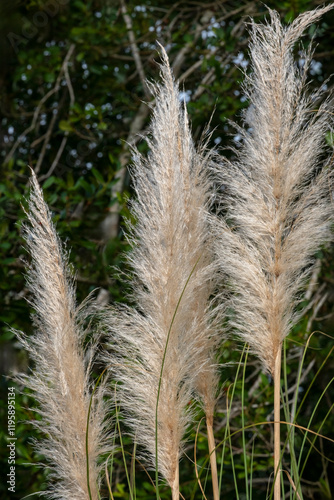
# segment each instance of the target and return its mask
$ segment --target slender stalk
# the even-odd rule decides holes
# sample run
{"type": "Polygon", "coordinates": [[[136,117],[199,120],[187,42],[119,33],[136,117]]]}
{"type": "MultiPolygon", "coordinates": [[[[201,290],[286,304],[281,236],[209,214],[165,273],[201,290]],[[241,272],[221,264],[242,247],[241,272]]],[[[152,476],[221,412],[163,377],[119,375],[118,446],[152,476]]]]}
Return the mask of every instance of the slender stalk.
{"type": "Polygon", "coordinates": [[[250,468],[250,481],[249,496],[250,500],[252,500],[252,485],[253,469],[254,457],[255,439],[253,440],[252,449],[251,459],[250,468]]]}
{"type": "MultiPolygon", "coordinates": [[[[118,416],[119,411],[116,403],[115,408],[116,418],[119,436],[120,443],[122,455],[124,466],[127,482],[129,487],[130,499],[131,500],[133,500],[133,493],[132,491],[130,477],[128,471],[127,465],[124,448],[120,423],[118,416]]],[[[115,393],[116,391],[116,385],[115,387],[115,393]]]]}
{"type": "Polygon", "coordinates": [[[87,483],[87,487],[88,491],[89,499],[92,500],[92,497],[90,485],[90,481],[89,460],[89,428],[91,413],[92,406],[94,394],[106,369],[107,368],[105,368],[98,378],[93,390],[92,393],[89,404],[87,419],[86,434],[86,443],[85,447],[86,453],[86,465],[87,483]]]}
{"type": "MultiPolygon", "coordinates": [[[[298,479],[297,488],[298,489],[300,485],[300,481],[303,475],[304,470],[306,466],[309,456],[313,448],[316,439],[320,436],[320,432],[328,417],[331,413],[333,409],[334,405],[333,403],[321,423],[317,431],[318,432],[311,431],[314,436],[312,442],[310,442],[311,445],[306,456],[298,479]]],[[[304,448],[305,440],[306,442],[308,432],[310,432],[309,426],[310,426],[317,409],[323,397],[330,386],[333,382],[334,378],[332,378],[323,391],[318,400],[309,420],[306,432],[304,436],[303,441],[302,448],[304,448]]],[[[302,454],[302,450],[299,459],[299,468],[301,464],[302,454]]],[[[296,495],[294,494],[293,500],[295,499],[296,495]]]]}
{"type": "Polygon", "coordinates": [[[180,496],[179,487],[179,461],[178,456],[177,459],[175,461],[176,465],[174,478],[173,482],[171,486],[172,494],[172,500],[179,500],[180,496]]]}
{"type": "MultiPolygon", "coordinates": [[[[296,404],[297,404],[302,367],[304,356],[300,359],[297,375],[294,399],[292,406],[292,410],[290,413],[288,388],[287,371],[287,345],[286,338],[283,343],[283,368],[284,388],[284,392],[281,387],[281,399],[283,403],[284,415],[286,421],[294,423],[294,416],[296,412],[296,404]]],[[[299,478],[299,469],[297,464],[295,448],[294,441],[295,443],[295,428],[292,426],[288,428],[288,434],[283,447],[283,454],[287,444],[290,455],[291,470],[290,471],[291,479],[289,489],[291,498],[294,485],[299,478]]],[[[297,493],[299,498],[302,500],[303,496],[300,486],[297,493]]]]}
{"type": "MultiPolygon", "coordinates": [[[[226,401],[227,408],[226,415],[226,427],[224,439],[222,442],[225,447],[225,441],[229,442],[231,457],[230,455],[234,482],[236,499],[239,500],[239,496],[237,480],[235,470],[233,455],[231,438],[234,434],[233,432],[231,435],[230,426],[230,416],[236,385],[238,381],[239,372],[243,362],[243,358],[245,354],[246,350],[246,345],[245,343],[238,365],[234,381],[232,386],[232,390],[230,398],[230,404],[229,401],[229,392],[227,392],[226,401]]],[[[221,489],[222,469],[221,471],[221,475],[219,487],[219,492],[221,489]]],[[[222,462],[223,460],[223,454],[222,456],[222,462]]]]}
{"type": "Polygon", "coordinates": [[[244,465],[245,481],[246,495],[246,499],[249,500],[248,474],[247,460],[246,447],[245,426],[245,413],[244,409],[245,407],[244,403],[245,387],[245,379],[247,363],[248,353],[248,348],[245,355],[244,367],[243,365],[242,387],[242,410],[241,414],[242,424],[242,435],[243,451],[244,465]]]}
{"type": "Polygon", "coordinates": [[[280,431],[280,389],[281,367],[281,357],[282,345],[280,344],[276,357],[275,361],[274,376],[274,470],[275,474],[274,483],[274,500],[280,500],[280,494],[281,496],[280,487],[280,431]]]}
{"type": "Polygon", "coordinates": [[[215,443],[213,429],[213,419],[207,419],[206,421],[208,436],[208,444],[210,456],[210,460],[212,479],[212,483],[214,500],[219,500],[219,487],[218,482],[217,463],[216,458],[215,443]]]}
{"type": "Polygon", "coordinates": [[[131,490],[133,491],[134,499],[135,500],[136,500],[136,488],[135,484],[136,466],[136,455],[137,445],[137,441],[135,440],[133,447],[133,453],[131,457],[131,465],[130,478],[131,490]]]}

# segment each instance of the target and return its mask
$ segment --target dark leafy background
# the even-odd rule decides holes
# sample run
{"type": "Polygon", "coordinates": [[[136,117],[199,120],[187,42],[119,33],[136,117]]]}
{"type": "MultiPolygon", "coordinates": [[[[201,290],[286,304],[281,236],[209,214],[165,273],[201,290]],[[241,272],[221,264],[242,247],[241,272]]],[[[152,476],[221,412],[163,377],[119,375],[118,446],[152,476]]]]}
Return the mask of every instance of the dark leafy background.
{"type": "MultiPolygon", "coordinates": [[[[8,373],[27,369],[29,362],[20,350],[10,326],[31,333],[29,297],[24,278],[24,262],[27,258],[20,231],[24,216],[25,199],[28,195],[29,165],[37,172],[60,236],[70,251],[70,261],[77,276],[77,292],[79,302],[95,288],[100,301],[128,301],[126,288],[113,269],[116,265],[127,271],[123,256],[127,249],[124,233],[124,219],[130,216],[127,201],[132,192],[126,166],[131,162],[129,144],[136,144],[141,151],[146,152],[146,144],[140,137],[148,127],[150,94],[144,79],[155,80],[159,78],[157,40],[167,48],[175,74],[184,88],[195,140],[199,139],[211,116],[212,144],[223,149],[224,154],[230,155],[227,145],[237,145],[238,138],[228,120],[239,121],[242,109],[247,105],[242,89],[243,72],[248,71],[247,24],[250,15],[260,22],[268,13],[263,3],[248,1],[127,1],[126,5],[114,0],[81,1],[77,0],[15,0],[0,3],[0,104],[1,108],[0,241],[0,297],[2,392],[1,414],[3,421],[1,428],[2,470],[7,472],[6,428],[8,373]]],[[[320,330],[333,335],[333,256],[330,249],[324,249],[317,257],[321,265],[315,290],[304,318],[294,330],[288,343],[288,381],[293,387],[301,349],[307,338],[307,330],[320,330]]],[[[13,500],[45,489],[45,475],[36,464],[43,458],[35,456],[29,439],[35,435],[29,423],[35,416],[29,407],[34,405],[31,396],[17,393],[17,472],[16,494],[9,494],[13,500]]],[[[333,445],[319,439],[305,469],[303,486],[306,498],[319,499],[331,498],[334,490],[333,445]]],[[[330,12],[304,35],[305,49],[314,36],[316,49],[310,71],[311,87],[321,85],[334,71],[334,13],[330,12]]],[[[272,402],[273,387],[267,376],[261,374],[257,360],[249,356],[246,378],[246,422],[265,421],[272,402]]],[[[253,480],[254,498],[265,498],[266,482],[272,467],[272,427],[268,425],[247,432],[250,454],[253,441],[255,455],[253,480]]],[[[305,391],[334,344],[331,338],[315,333],[304,365],[308,371],[302,383],[301,392],[305,391]]],[[[300,425],[306,425],[316,402],[333,373],[333,357],[330,356],[305,403],[299,418],[300,425]]],[[[317,1],[297,0],[289,2],[268,1],[266,5],[279,11],[284,21],[290,21],[300,13],[321,4],[317,1]]],[[[186,498],[201,498],[191,461],[184,459],[181,468],[181,490],[186,498]]],[[[227,388],[235,375],[235,365],[223,369],[222,379],[227,381],[217,410],[216,435],[218,440],[223,438],[227,388]]],[[[239,434],[233,441],[232,446],[241,498],[244,490],[244,468],[241,453],[241,438],[239,434]]],[[[128,497],[123,464],[117,456],[114,489],[116,498],[128,497]]],[[[226,456],[224,467],[224,499],[236,499],[230,457],[226,456]]],[[[311,425],[316,430],[332,406],[334,393],[328,390],[311,425]]],[[[146,475],[138,468],[137,498],[153,498],[154,492],[146,475]]],[[[238,384],[231,429],[241,429],[240,404],[240,388],[238,384]]],[[[240,348],[232,342],[222,354],[222,361],[238,361],[240,348]]],[[[207,456],[205,433],[202,427],[198,439],[198,455],[203,462],[207,456]]],[[[322,434],[333,437],[333,409],[321,430],[322,434]]],[[[190,431],[188,454],[192,458],[194,431],[190,431]]],[[[0,489],[2,498],[10,498],[4,481],[0,489]]],[[[296,48],[296,58],[302,59],[300,48],[296,48]]],[[[167,489],[162,491],[162,498],[170,497],[167,489]]],[[[327,141],[332,147],[332,136],[329,130],[327,141]]],[[[331,89],[334,83],[330,79],[326,85],[331,89]]]]}

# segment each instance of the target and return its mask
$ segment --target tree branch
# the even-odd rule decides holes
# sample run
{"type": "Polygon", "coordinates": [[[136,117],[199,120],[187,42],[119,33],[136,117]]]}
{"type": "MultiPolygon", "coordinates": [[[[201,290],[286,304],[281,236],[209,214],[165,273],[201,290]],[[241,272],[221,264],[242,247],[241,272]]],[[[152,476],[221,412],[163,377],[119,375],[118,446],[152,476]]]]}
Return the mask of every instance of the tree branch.
{"type": "Polygon", "coordinates": [[[151,98],[151,93],[147,84],[146,78],[141,60],[139,51],[138,47],[136,43],[135,35],[133,29],[132,19],[131,18],[127,11],[126,5],[124,0],[121,0],[121,9],[128,33],[130,44],[131,49],[134,60],[140,79],[142,83],[145,96],[149,99],[151,98]]]}
{"type": "Polygon", "coordinates": [[[71,58],[75,48],[75,44],[71,44],[63,62],[62,66],[59,73],[54,87],[48,92],[43,97],[40,101],[33,115],[33,118],[30,126],[25,129],[19,136],[4,160],[4,164],[8,164],[11,159],[15,153],[16,150],[20,144],[25,138],[27,134],[34,130],[40,113],[43,105],[51,96],[59,91],[61,80],[65,72],[69,62],[70,58],[71,58]]]}

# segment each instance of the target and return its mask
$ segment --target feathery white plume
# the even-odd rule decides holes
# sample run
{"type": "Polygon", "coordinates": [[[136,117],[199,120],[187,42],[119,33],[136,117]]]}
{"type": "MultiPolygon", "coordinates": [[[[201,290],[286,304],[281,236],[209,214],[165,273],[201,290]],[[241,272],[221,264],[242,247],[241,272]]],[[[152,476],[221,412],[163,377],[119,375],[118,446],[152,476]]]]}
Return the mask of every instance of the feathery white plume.
{"type": "Polygon", "coordinates": [[[223,271],[228,276],[235,290],[232,300],[235,315],[231,322],[240,338],[249,344],[251,349],[260,359],[265,369],[274,376],[274,499],[280,500],[280,380],[282,343],[301,313],[300,294],[311,272],[316,250],[331,238],[330,227],[334,215],[330,200],[331,174],[328,161],[323,163],[325,148],[325,135],[331,121],[329,99],[315,109],[319,95],[308,95],[305,83],[307,71],[312,57],[310,50],[305,56],[304,66],[299,70],[293,59],[292,47],[306,28],[332,7],[330,6],[300,15],[289,27],[283,28],[276,12],[270,11],[271,21],[266,24],[252,24],[250,51],[252,72],[246,79],[245,89],[250,105],[245,117],[244,126],[238,130],[242,141],[240,149],[236,153],[237,159],[220,172],[221,180],[226,187],[223,202],[230,224],[221,221],[217,226],[217,249],[223,271]]]}
{"type": "Polygon", "coordinates": [[[196,390],[203,400],[206,411],[212,418],[218,379],[214,352],[218,341],[208,302],[214,286],[214,272],[212,245],[206,213],[209,201],[209,184],[204,169],[210,158],[204,147],[196,152],[191,137],[186,110],[181,101],[178,87],[174,81],[165,51],[161,47],[163,62],[161,68],[162,84],[154,87],[156,99],[151,126],[151,135],[147,140],[151,152],[146,160],[138,152],[133,159],[135,163],[132,173],[137,199],[132,205],[132,213],[138,221],[129,227],[132,250],[130,260],[135,277],[133,294],[138,308],[116,308],[111,312],[107,327],[110,332],[112,350],[119,355],[119,362],[114,362],[116,379],[122,383],[118,387],[119,403],[127,411],[135,439],[149,451],[151,465],[155,468],[155,423],[159,381],[168,334],[169,338],[163,368],[158,408],[158,469],[172,488],[174,498],[178,497],[178,465],[183,437],[191,419],[187,407],[192,397],[192,391],[196,390]]]}
{"type": "MultiPolygon", "coordinates": [[[[77,308],[75,304],[75,291],[72,279],[68,271],[67,258],[62,249],[34,172],[32,170],[31,191],[27,215],[29,223],[24,226],[24,233],[26,244],[32,258],[32,262],[28,274],[28,284],[32,294],[32,304],[35,310],[34,322],[35,332],[30,338],[20,333],[18,336],[35,364],[31,374],[21,376],[20,380],[33,391],[35,399],[39,402],[38,412],[42,417],[41,421],[36,420],[33,424],[47,436],[37,444],[38,451],[47,459],[50,472],[49,498],[57,499],[80,500],[89,499],[87,476],[86,443],[86,432],[88,413],[92,389],[89,379],[92,357],[87,355],[83,347],[85,330],[82,324],[87,312],[87,304],[77,308]]],[[[98,500],[98,458],[106,443],[104,427],[106,412],[102,398],[104,389],[103,383],[96,391],[93,397],[88,436],[89,480],[92,500],[98,500]]]]}
{"type": "Polygon", "coordinates": [[[235,151],[237,160],[227,164],[219,171],[220,181],[225,187],[221,201],[227,212],[229,227],[222,220],[217,227],[217,250],[223,271],[230,279],[236,292],[232,299],[235,315],[231,322],[238,334],[260,358],[266,370],[273,373],[277,353],[283,340],[289,333],[300,314],[300,293],[311,272],[316,250],[331,238],[330,225],[334,214],[330,199],[330,180],[329,160],[324,161],[325,145],[325,135],[332,122],[329,99],[318,106],[319,94],[309,95],[305,83],[306,75],[312,56],[310,51],[306,54],[303,67],[299,70],[294,61],[292,50],[294,44],[308,26],[329,10],[330,6],[300,15],[288,28],[282,27],[277,12],[270,11],[270,21],[266,24],[252,24],[250,51],[252,72],[246,79],[245,91],[249,101],[249,108],[245,115],[244,127],[237,130],[241,137],[241,147],[235,151]]]}

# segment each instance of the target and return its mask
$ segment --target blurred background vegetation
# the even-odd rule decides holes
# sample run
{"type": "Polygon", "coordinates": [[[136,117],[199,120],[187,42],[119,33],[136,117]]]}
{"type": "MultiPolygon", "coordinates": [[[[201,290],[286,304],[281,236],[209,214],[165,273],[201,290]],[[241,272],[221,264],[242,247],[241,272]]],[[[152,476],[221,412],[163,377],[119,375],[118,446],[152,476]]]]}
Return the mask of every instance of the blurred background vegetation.
{"type": "MultiPolygon", "coordinates": [[[[238,121],[247,103],[242,90],[242,81],[248,69],[247,22],[250,16],[261,22],[269,12],[260,1],[224,0],[208,1],[114,0],[14,0],[0,4],[0,156],[0,321],[1,397],[1,470],[7,474],[6,423],[7,386],[12,384],[6,375],[28,369],[29,362],[19,348],[10,327],[31,332],[29,297],[24,278],[24,263],[27,258],[23,245],[20,229],[24,217],[23,206],[28,195],[29,165],[35,170],[54,218],[60,236],[70,251],[70,260],[76,273],[78,301],[97,288],[97,299],[101,302],[128,301],[124,286],[113,269],[116,265],[126,270],[124,256],[127,246],[124,236],[124,218],[130,217],[127,202],[132,190],[127,168],[131,161],[131,145],[136,144],[140,151],[148,149],[141,137],[149,123],[151,95],[145,80],[157,80],[159,76],[157,40],[166,48],[176,77],[180,80],[191,120],[195,141],[199,139],[211,117],[211,145],[222,149],[226,156],[233,154],[226,145],[238,146],[239,138],[228,120],[238,121]]],[[[318,265],[305,297],[308,302],[306,313],[287,343],[287,378],[292,398],[303,346],[313,329],[333,335],[334,270],[332,249],[325,249],[317,255],[318,265]]],[[[4,479],[0,488],[0,497],[17,499],[44,489],[45,477],[29,440],[35,433],[24,420],[34,419],[30,395],[17,393],[17,456],[16,493],[10,496],[4,479]]],[[[329,354],[326,364],[320,371],[298,417],[298,424],[306,426],[316,402],[330,380],[334,365],[332,353],[333,339],[316,333],[310,342],[300,391],[302,396],[329,354]]],[[[302,485],[305,498],[324,499],[334,497],[334,445],[317,438],[305,468],[302,485]]],[[[314,37],[316,48],[310,71],[311,89],[324,83],[327,92],[333,88],[333,79],[326,80],[334,71],[334,12],[329,12],[321,21],[306,32],[303,40],[304,48],[314,37]]],[[[273,428],[269,424],[247,430],[248,466],[253,452],[253,499],[265,498],[272,465],[273,428]]],[[[273,389],[270,378],[262,374],[257,360],[249,356],[246,373],[245,415],[246,423],[265,421],[272,404],[273,389]]],[[[224,458],[223,492],[226,499],[236,499],[235,480],[238,485],[240,499],[244,498],[244,460],[241,454],[241,433],[232,438],[229,455],[224,458]],[[231,465],[232,457],[237,473],[234,480],[231,465]]],[[[231,341],[229,350],[222,353],[222,361],[233,363],[222,370],[222,380],[227,381],[217,408],[216,429],[217,442],[224,438],[227,388],[234,378],[241,348],[231,341]]],[[[327,390],[312,421],[312,428],[333,439],[333,391],[327,390]]],[[[186,498],[202,498],[196,482],[193,463],[193,432],[181,470],[181,491],[186,498]]],[[[266,5],[279,11],[284,21],[289,22],[300,13],[324,3],[313,0],[270,1],[266,5]]],[[[113,475],[115,498],[129,498],[121,456],[117,457],[113,475]]],[[[154,493],[147,476],[138,465],[137,498],[154,498],[154,493]]],[[[231,431],[241,428],[241,390],[237,384],[231,415],[231,431]]],[[[198,437],[198,455],[203,462],[208,457],[203,424],[198,437]]],[[[302,52],[296,47],[296,59],[302,64],[302,52]]],[[[327,143],[332,147],[332,132],[328,131],[327,143]]],[[[169,492],[162,490],[162,498],[169,498],[169,492]]]]}

